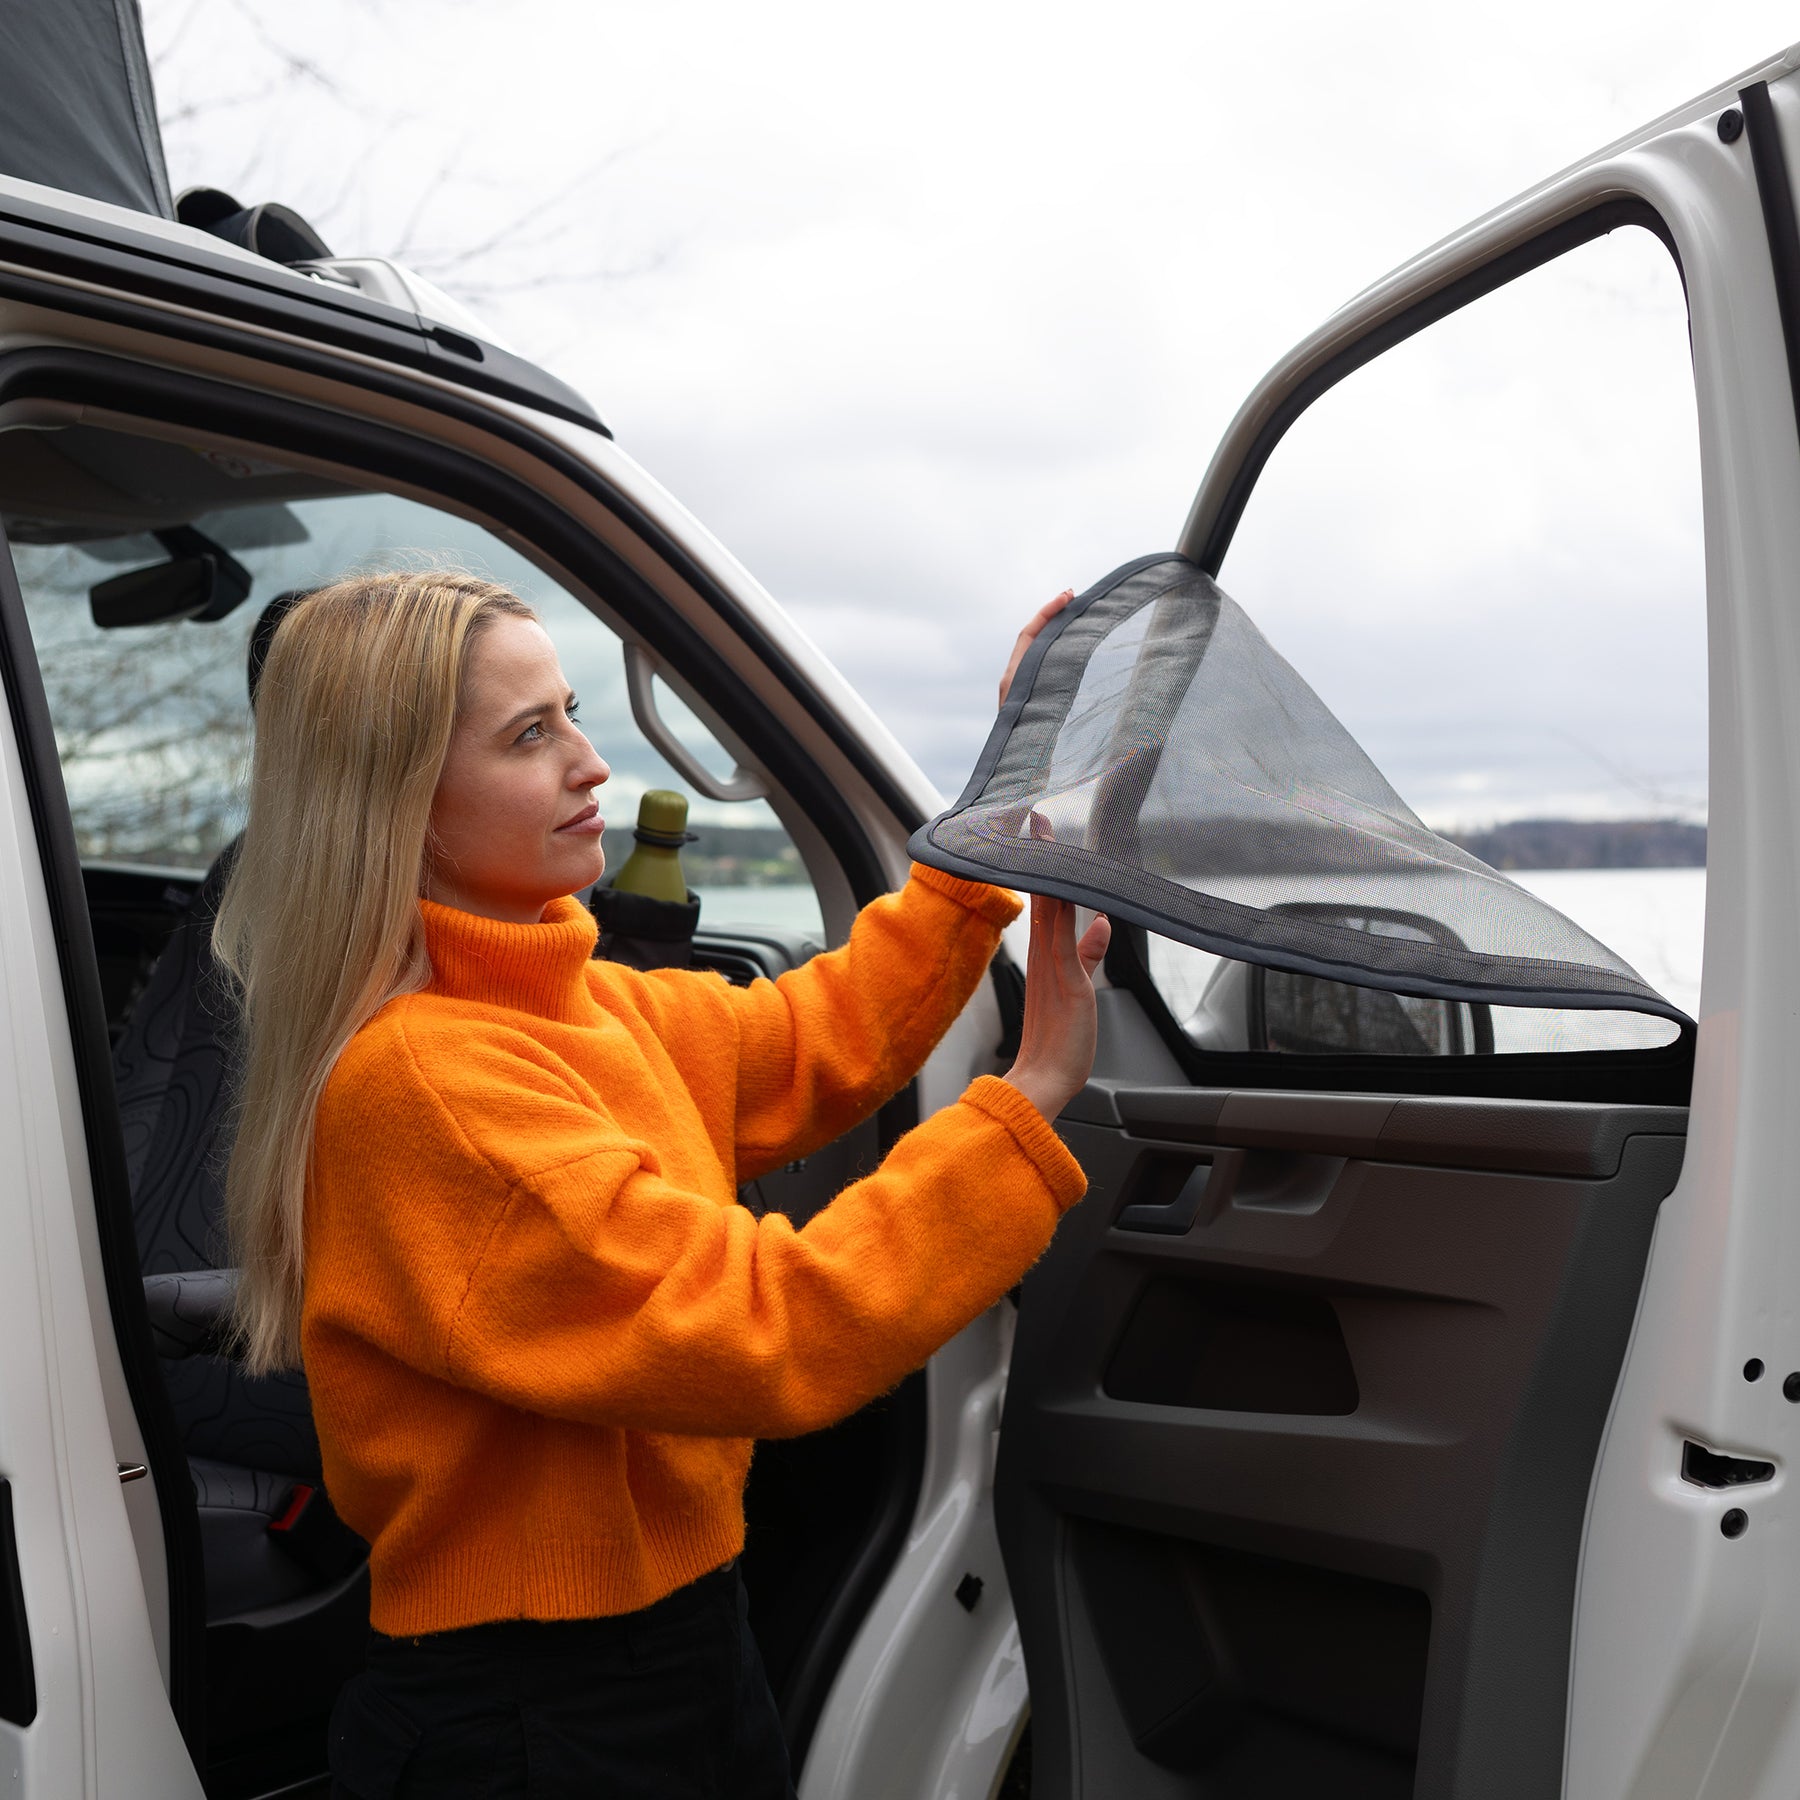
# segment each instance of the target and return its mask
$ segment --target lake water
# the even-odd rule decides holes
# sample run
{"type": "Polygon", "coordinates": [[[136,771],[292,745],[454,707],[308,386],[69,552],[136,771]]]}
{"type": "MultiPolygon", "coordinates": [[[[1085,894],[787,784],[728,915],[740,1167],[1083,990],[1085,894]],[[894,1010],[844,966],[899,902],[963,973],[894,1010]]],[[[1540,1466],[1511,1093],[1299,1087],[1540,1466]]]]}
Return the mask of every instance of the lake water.
{"type": "Polygon", "coordinates": [[[1556,908],[1620,955],[1656,990],[1692,1017],[1698,1013],[1705,907],[1706,871],[1699,868],[1514,871],[1513,880],[1556,908]]]}
{"type": "MultiPolygon", "coordinates": [[[[1698,1009],[1705,906],[1705,870],[1686,868],[1523,871],[1511,877],[1577,923],[1629,963],[1656,990],[1691,1017],[1698,1009]]],[[[1624,1047],[1668,1041],[1667,1024],[1633,1014],[1498,1008],[1495,1015],[1496,1049],[1503,1051],[1624,1047]]],[[[721,929],[733,924],[774,926],[824,940],[817,897],[809,886],[703,888],[702,929],[721,929]]],[[[1152,946],[1156,974],[1178,1018],[1191,1012],[1217,960],[1203,953],[1160,941],[1152,946]]]]}

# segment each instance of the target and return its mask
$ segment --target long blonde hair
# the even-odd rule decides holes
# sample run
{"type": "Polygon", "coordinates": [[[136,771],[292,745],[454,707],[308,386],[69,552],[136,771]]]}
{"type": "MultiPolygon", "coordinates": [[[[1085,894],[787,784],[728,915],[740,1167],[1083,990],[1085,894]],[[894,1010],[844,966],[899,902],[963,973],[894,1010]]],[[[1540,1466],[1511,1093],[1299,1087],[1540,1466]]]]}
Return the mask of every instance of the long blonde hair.
{"type": "Polygon", "coordinates": [[[299,599],[275,631],[258,687],[249,817],[212,932],[215,957],[236,980],[243,1027],[233,1144],[225,1182],[227,1236],[241,1276],[235,1313],[239,1350],[252,1374],[298,1365],[302,1289],[302,1224],[309,1156],[319,1100],[338,1057],[360,1027],[391,997],[423,987],[430,975],[419,910],[432,801],[449,747],[470,647],[477,634],[500,616],[536,617],[523,601],[503,587],[456,572],[362,574],[299,599]]]}

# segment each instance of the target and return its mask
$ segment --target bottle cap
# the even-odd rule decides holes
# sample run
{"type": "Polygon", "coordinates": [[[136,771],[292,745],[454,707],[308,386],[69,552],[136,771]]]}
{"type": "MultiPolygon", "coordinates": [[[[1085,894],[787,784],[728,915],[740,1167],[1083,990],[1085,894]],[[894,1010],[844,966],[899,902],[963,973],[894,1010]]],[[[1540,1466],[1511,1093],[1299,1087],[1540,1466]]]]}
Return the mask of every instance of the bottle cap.
{"type": "Polygon", "coordinates": [[[685,830],[689,803],[683,794],[669,790],[648,790],[641,798],[637,825],[633,834],[638,845],[678,851],[684,844],[694,841],[694,835],[685,830]]]}
{"type": "Polygon", "coordinates": [[[685,795],[672,790],[647,790],[641,798],[637,823],[639,829],[665,837],[679,837],[685,833],[688,813],[688,801],[685,795]]]}

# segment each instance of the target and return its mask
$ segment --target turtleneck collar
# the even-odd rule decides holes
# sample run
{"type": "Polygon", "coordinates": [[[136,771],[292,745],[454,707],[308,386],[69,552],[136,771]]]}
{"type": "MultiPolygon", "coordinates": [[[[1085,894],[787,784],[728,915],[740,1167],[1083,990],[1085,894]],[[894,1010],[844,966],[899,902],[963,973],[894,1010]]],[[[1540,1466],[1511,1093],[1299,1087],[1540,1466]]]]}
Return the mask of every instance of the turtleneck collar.
{"type": "Polygon", "coordinates": [[[567,1023],[585,1023],[591,1010],[584,974],[597,940],[595,917],[573,895],[550,902],[540,923],[520,924],[498,921],[422,899],[420,905],[433,974],[429,991],[449,997],[525,1011],[567,1023]]]}

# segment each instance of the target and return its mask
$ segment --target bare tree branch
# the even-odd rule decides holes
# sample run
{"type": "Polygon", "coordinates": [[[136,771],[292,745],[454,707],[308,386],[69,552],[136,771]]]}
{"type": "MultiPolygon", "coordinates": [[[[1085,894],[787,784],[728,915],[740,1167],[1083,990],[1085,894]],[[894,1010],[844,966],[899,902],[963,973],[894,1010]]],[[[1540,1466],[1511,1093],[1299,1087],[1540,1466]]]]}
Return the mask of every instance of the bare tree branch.
{"type": "MultiPolygon", "coordinates": [[[[196,180],[236,193],[247,205],[274,198],[297,207],[339,250],[390,255],[470,305],[500,307],[518,296],[610,288],[662,273],[678,255],[675,242],[610,255],[593,253],[596,210],[644,143],[620,143],[537,191],[509,215],[506,188],[486,170],[491,158],[479,138],[411,102],[397,107],[392,91],[364,92],[358,80],[363,61],[347,54],[339,62],[301,45],[291,9],[278,12],[272,0],[184,0],[166,0],[171,25],[159,42],[153,65],[167,101],[162,116],[165,140],[181,186],[196,180]],[[446,149],[420,156],[410,136],[415,133],[446,149]],[[206,166],[192,169],[193,151],[206,149],[206,166]]],[[[342,18],[381,26],[398,12],[377,0],[362,0],[342,18]]]]}

